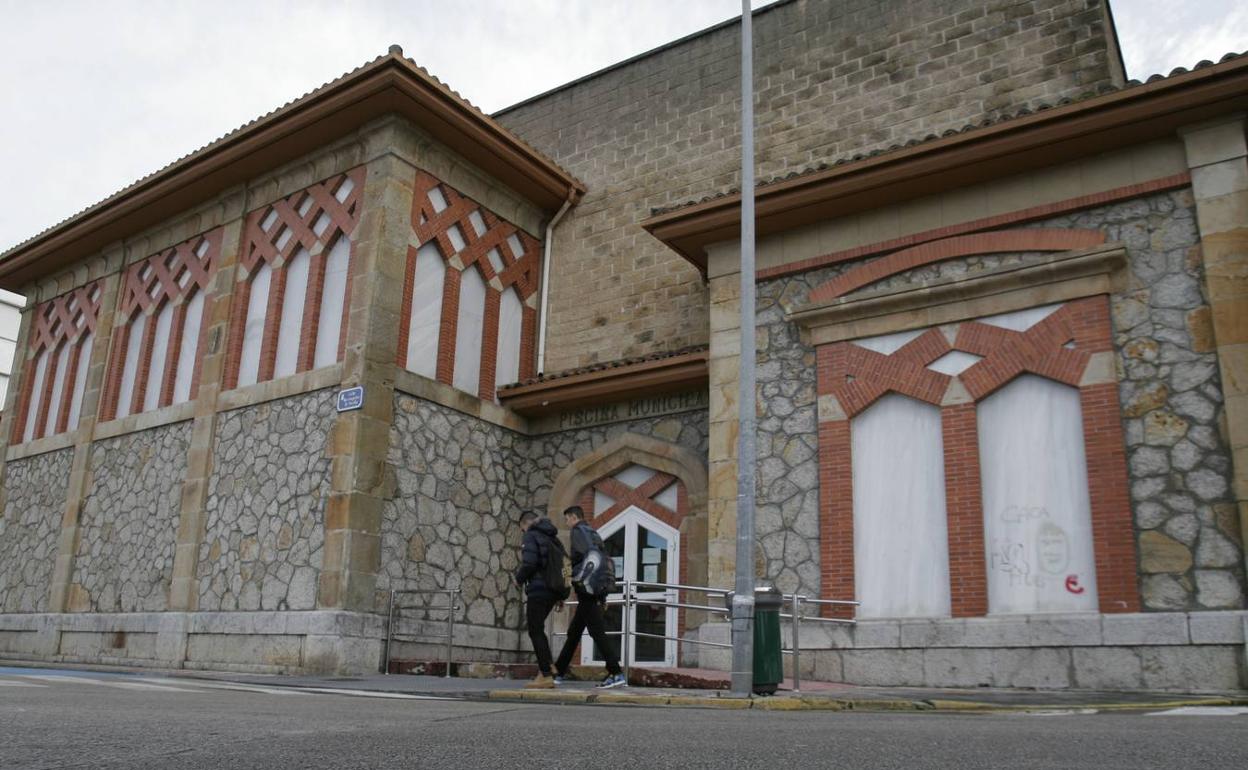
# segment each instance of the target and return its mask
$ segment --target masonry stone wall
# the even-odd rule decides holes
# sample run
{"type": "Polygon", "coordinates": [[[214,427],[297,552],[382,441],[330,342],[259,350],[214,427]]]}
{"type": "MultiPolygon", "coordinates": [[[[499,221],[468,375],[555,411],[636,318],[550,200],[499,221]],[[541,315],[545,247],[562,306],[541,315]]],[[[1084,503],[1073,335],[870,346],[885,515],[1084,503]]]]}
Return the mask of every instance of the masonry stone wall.
{"type": "MultiPolygon", "coordinates": [[[[397,392],[388,461],[396,479],[395,494],[383,510],[381,533],[382,563],[377,582],[379,595],[390,590],[461,589],[466,614],[459,616],[474,625],[517,627],[520,620],[520,596],[510,576],[517,566],[519,532],[517,517],[531,495],[515,482],[522,478],[524,436],[493,424],[405,394],[397,392]]],[[[384,607],[385,595],[378,598],[378,609],[384,607]]]]}
{"type": "Polygon", "coordinates": [[[90,458],[91,476],[90,491],[83,506],[68,610],[78,612],[153,612],[166,610],[174,559],[180,497],[190,435],[190,422],[184,422],[93,443],[90,458]]]}
{"type": "Polygon", "coordinates": [[[47,608],[52,572],[55,561],[73,453],[72,449],[47,453],[24,459],[8,462],[5,467],[5,507],[0,518],[0,612],[11,613],[45,612],[47,608]]]}
{"type": "Polygon", "coordinates": [[[254,610],[314,610],[324,544],[324,512],[330,481],[326,444],[335,416],[335,390],[324,390],[220,414],[213,452],[213,470],[207,498],[205,536],[200,547],[197,575],[199,583],[199,609],[203,611],[254,610]]]}
{"type": "MultiPolygon", "coordinates": [[[[394,494],[383,510],[377,609],[383,611],[389,590],[430,590],[460,588],[464,611],[460,618],[471,625],[515,629],[520,622],[521,596],[511,577],[518,565],[520,534],[517,522],[519,512],[532,508],[544,514],[555,476],[574,461],[627,431],[679,444],[706,456],[706,413],[694,412],[530,437],[411,395],[397,393],[388,462],[395,478],[394,494]]],[[[427,617],[436,620],[444,616],[431,611],[427,617]]],[[[419,611],[404,616],[422,617],[419,611]]]]}
{"type": "MultiPolygon", "coordinates": [[[[674,44],[646,56],[508,109],[496,116],[503,124],[584,181],[590,191],[559,226],[554,236],[548,371],[707,341],[707,296],[695,270],[637,226],[652,210],[726,190],[736,183],[739,165],[739,31],[734,23],[674,44]]],[[[758,178],[763,179],[1008,114],[1020,108],[1080,95],[1111,81],[1101,0],[797,0],[778,4],[754,17],[758,178]]]]}
{"type": "MultiPolygon", "coordinates": [[[[1131,289],[1111,299],[1114,335],[1144,606],[1150,610],[1237,609],[1244,605],[1244,579],[1236,509],[1230,494],[1231,459],[1224,434],[1221,389],[1207,303],[1202,290],[1201,257],[1192,196],[1185,188],[1034,223],[1032,227],[1097,229],[1127,246],[1131,289]]],[[[816,446],[813,347],[803,342],[784,312],[804,302],[810,291],[859,263],[844,264],[762,283],[757,288],[760,481],[757,532],[767,561],[767,573],[785,590],[818,591],[818,493],[812,448],[816,446]]],[[[1029,254],[1003,254],[952,260],[901,273],[867,287],[897,289],[1027,261],[1029,254]]]]}

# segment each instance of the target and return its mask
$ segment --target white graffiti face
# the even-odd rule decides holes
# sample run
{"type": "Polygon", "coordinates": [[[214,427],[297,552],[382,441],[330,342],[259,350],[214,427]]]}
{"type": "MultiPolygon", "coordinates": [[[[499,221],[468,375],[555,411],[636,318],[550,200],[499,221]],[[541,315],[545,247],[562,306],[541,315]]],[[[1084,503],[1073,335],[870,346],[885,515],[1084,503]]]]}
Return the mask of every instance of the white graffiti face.
{"type": "Polygon", "coordinates": [[[1063,529],[1052,521],[1045,521],[1038,529],[1036,537],[1036,544],[1037,562],[1041,570],[1047,574],[1056,575],[1063,574],[1068,568],[1070,561],[1070,549],[1067,535],[1063,529]]]}

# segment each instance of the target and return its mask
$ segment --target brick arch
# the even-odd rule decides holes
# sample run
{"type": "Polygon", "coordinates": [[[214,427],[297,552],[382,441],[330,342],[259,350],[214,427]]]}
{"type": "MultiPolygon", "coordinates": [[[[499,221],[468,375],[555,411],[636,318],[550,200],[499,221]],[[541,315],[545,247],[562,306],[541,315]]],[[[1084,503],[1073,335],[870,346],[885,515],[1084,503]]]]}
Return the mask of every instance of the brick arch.
{"type": "Polygon", "coordinates": [[[683,447],[660,440],[633,433],[625,433],[567,465],[554,480],[547,513],[554,522],[562,519],[559,515],[567,507],[578,503],[583,491],[601,479],[633,464],[642,465],[674,478],[683,484],[690,516],[704,516],[707,502],[707,470],[695,453],[683,447]]]}
{"type": "Polygon", "coordinates": [[[1104,243],[1105,235],[1100,230],[1048,228],[1025,228],[978,233],[939,240],[900,250],[870,262],[859,265],[815,288],[810,295],[809,302],[828,301],[905,271],[955,258],[1006,252],[1043,252],[1085,249],[1104,243]]]}

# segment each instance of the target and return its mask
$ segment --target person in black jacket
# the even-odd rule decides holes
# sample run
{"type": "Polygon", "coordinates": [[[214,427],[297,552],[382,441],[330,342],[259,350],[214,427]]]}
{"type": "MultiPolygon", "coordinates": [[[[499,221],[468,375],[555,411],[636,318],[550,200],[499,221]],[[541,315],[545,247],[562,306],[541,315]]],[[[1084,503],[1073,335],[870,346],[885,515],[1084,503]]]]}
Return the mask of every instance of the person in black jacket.
{"type": "Polygon", "coordinates": [[[537,659],[540,674],[525,687],[545,689],[555,687],[552,678],[552,653],[545,631],[545,621],[556,605],[562,603],[546,585],[543,576],[550,548],[563,548],[557,539],[559,532],[552,522],[532,511],[526,511],[520,516],[519,525],[522,532],[521,563],[515,574],[516,583],[524,587],[526,598],[526,614],[527,628],[537,659]]]}
{"type": "MultiPolygon", "coordinates": [[[[573,655],[587,628],[596,646],[606,663],[607,675],[598,686],[602,688],[620,687],[626,683],[621,671],[615,645],[607,634],[604,617],[605,598],[583,593],[578,589],[576,610],[567,630],[567,637],[555,666],[556,672],[555,683],[559,683],[567,678],[573,655]]],[[[595,549],[605,553],[605,547],[601,538],[585,519],[585,514],[581,506],[572,506],[564,510],[565,523],[571,531],[571,546],[570,559],[574,573],[590,551],[595,549]]]]}

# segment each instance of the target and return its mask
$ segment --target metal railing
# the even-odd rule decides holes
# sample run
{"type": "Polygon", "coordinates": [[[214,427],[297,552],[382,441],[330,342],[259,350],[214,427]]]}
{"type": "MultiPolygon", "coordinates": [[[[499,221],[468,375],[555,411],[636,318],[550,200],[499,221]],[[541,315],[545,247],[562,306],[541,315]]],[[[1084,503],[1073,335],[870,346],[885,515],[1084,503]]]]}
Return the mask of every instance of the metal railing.
{"type": "MultiPolygon", "coordinates": [[[[689,585],[625,580],[620,584],[621,590],[605,603],[609,606],[623,606],[620,631],[608,631],[606,635],[622,637],[620,660],[626,683],[629,678],[630,654],[630,641],[640,637],[720,648],[731,649],[731,644],[692,638],[642,632],[631,626],[632,609],[637,606],[648,606],[705,612],[730,617],[729,598],[731,590],[689,585]],[[680,601],[681,592],[704,594],[706,605],[680,601]],[[667,594],[663,601],[651,598],[643,598],[636,595],[638,587],[667,594]],[[715,598],[724,599],[724,607],[708,604],[715,598]]],[[[790,621],[792,648],[782,648],[782,654],[793,655],[793,692],[800,692],[800,626],[803,621],[848,625],[854,625],[857,621],[852,618],[838,618],[803,614],[803,608],[809,605],[817,607],[857,607],[858,601],[813,599],[801,594],[783,594],[783,599],[790,612],[781,612],[779,617],[790,621]]],[[[566,606],[575,606],[577,601],[569,601],[566,606]]],[[[566,636],[566,633],[556,632],[553,636],[566,636]]]]}
{"type": "Polygon", "coordinates": [[[452,662],[453,658],[455,617],[456,613],[463,608],[459,601],[461,588],[449,589],[411,590],[392,590],[390,593],[385,651],[384,673],[389,674],[393,642],[428,642],[432,640],[444,640],[446,645],[446,663],[444,677],[448,678],[452,677],[452,662]],[[427,615],[430,611],[445,613],[446,634],[408,634],[400,636],[395,634],[396,612],[400,618],[403,610],[423,610],[427,616],[421,620],[429,623],[427,615]],[[419,604],[404,604],[401,598],[405,596],[422,596],[431,598],[419,604]],[[438,596],[446,596],[446,603],[440,605],[432,603],[438,596]]]}

